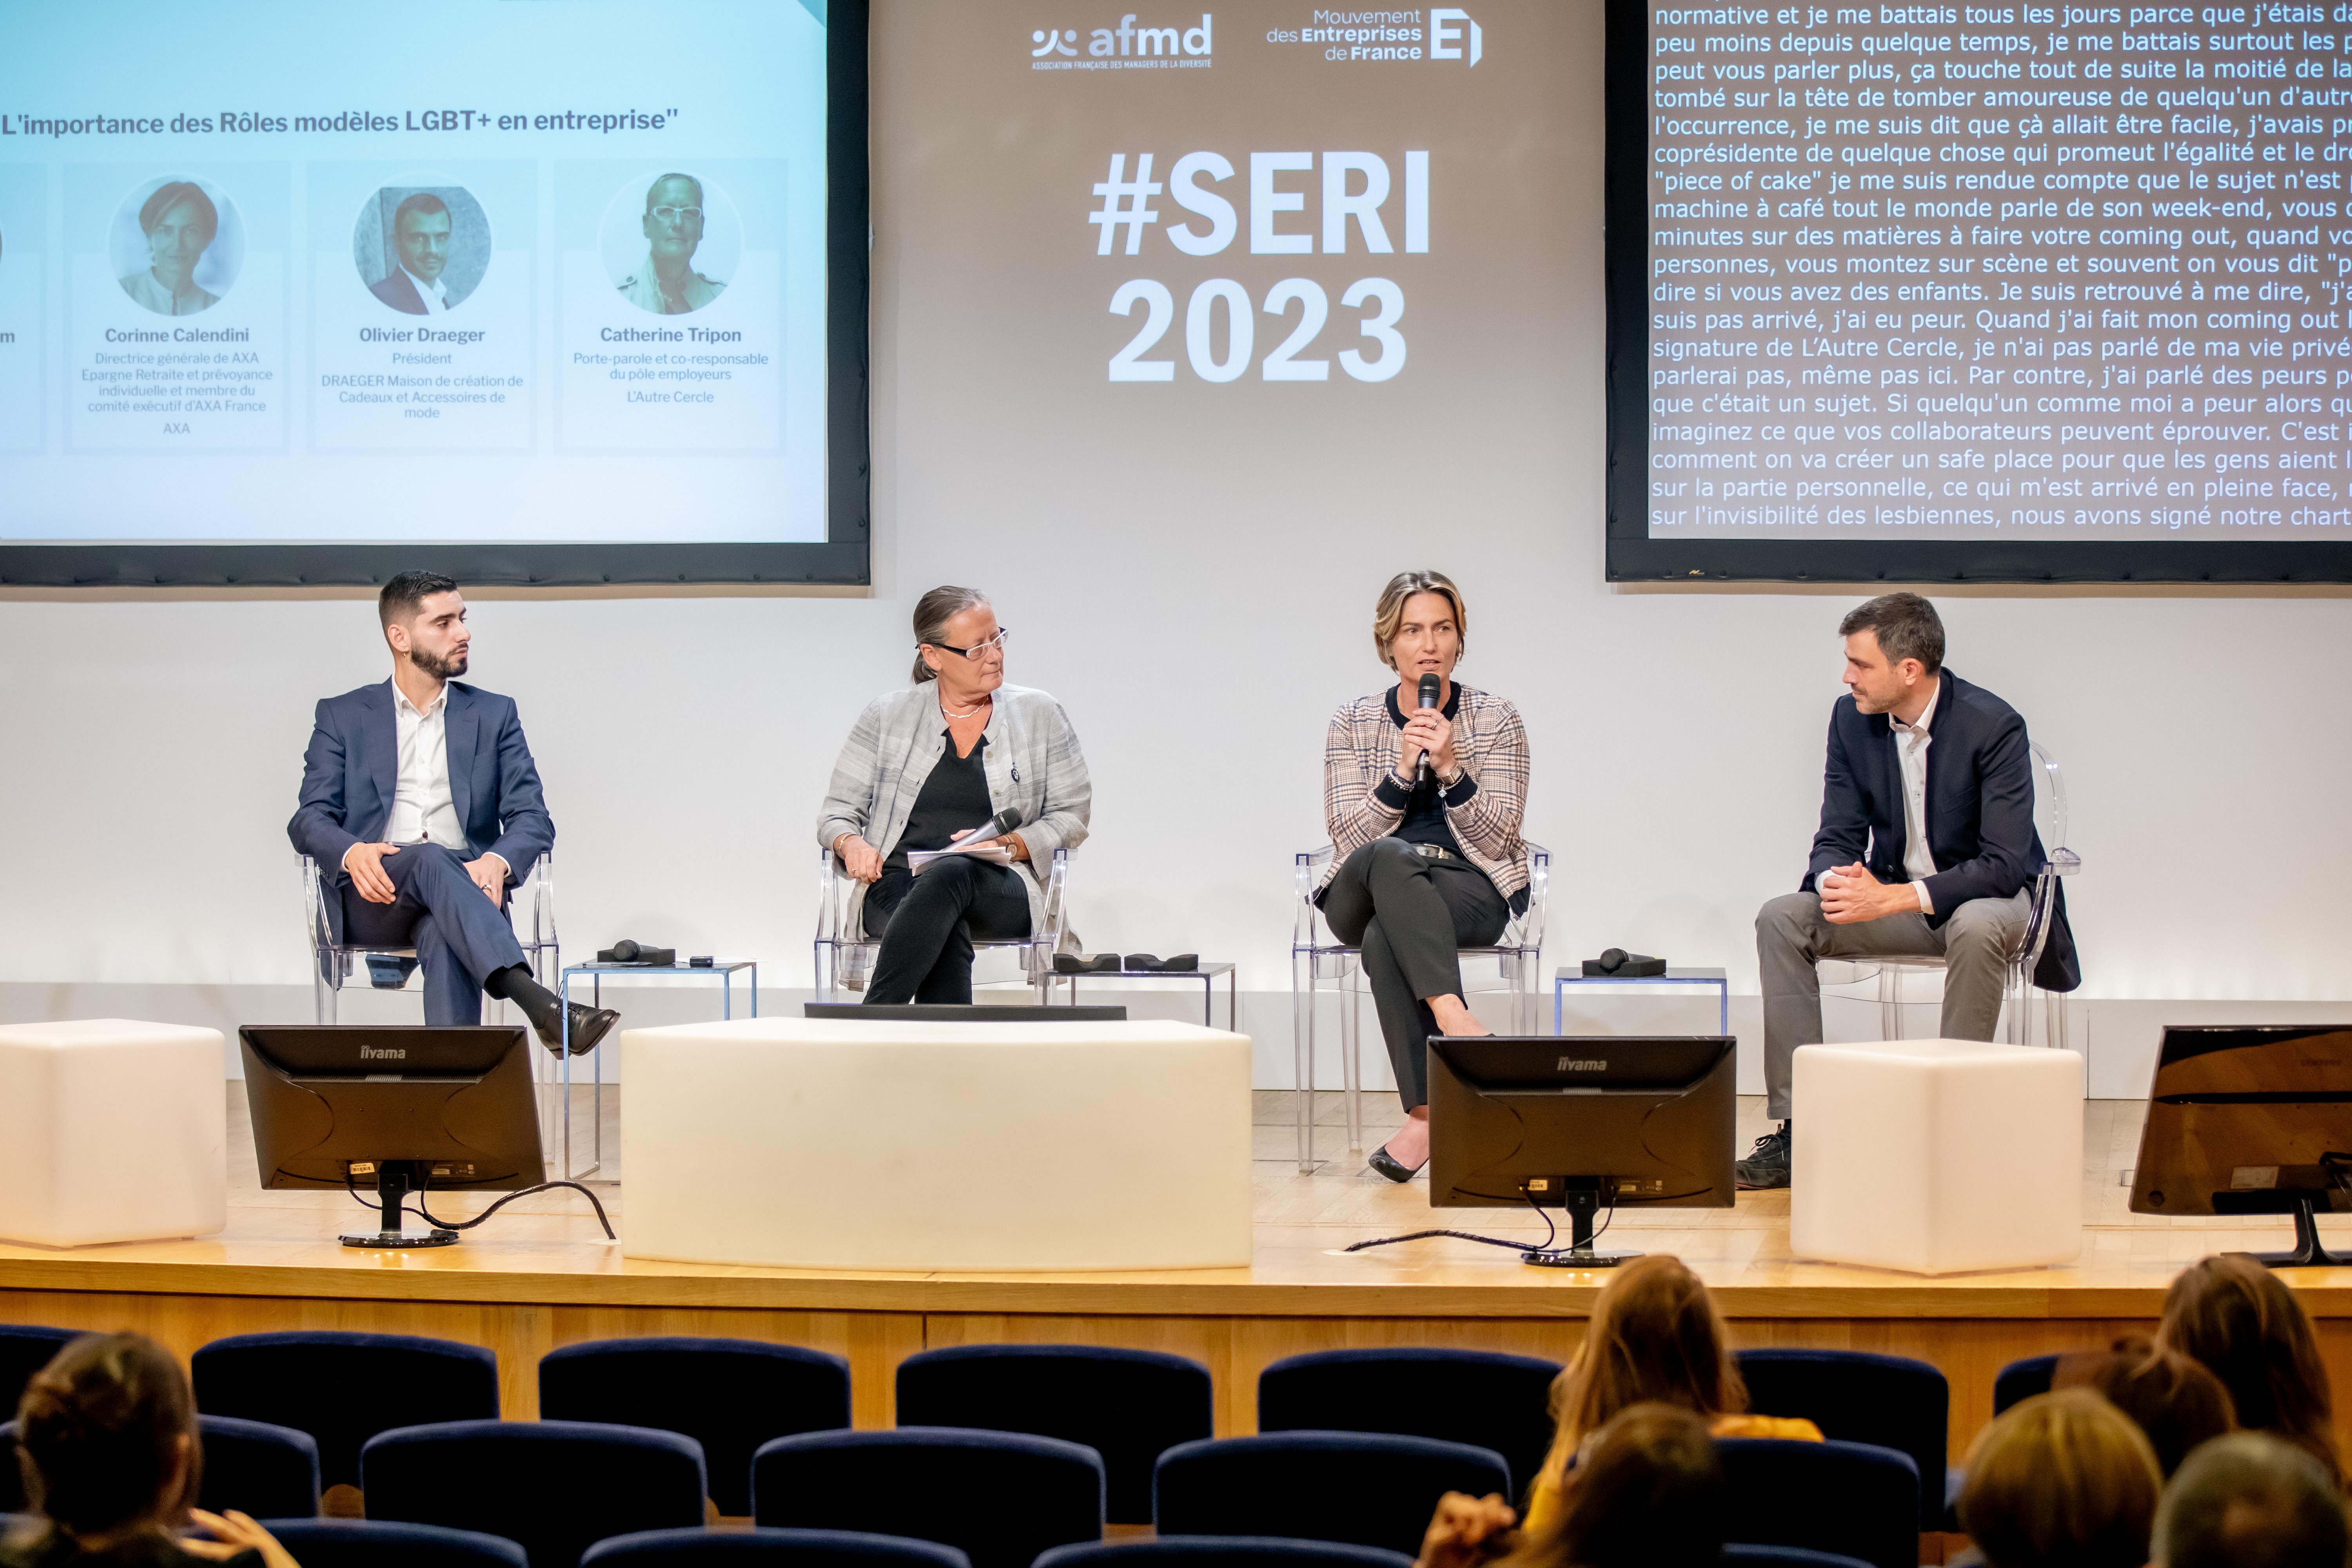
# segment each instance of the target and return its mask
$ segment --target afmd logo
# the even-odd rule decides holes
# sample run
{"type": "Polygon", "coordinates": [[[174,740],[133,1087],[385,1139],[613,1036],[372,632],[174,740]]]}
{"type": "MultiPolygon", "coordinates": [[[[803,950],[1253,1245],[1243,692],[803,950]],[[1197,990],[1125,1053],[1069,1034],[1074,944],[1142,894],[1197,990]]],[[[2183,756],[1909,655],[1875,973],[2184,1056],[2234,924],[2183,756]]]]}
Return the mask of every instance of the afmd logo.
{"type": "Polygon", "coordinates": [[[1189,28],[1139,26],[1137,14],[1125,15],[1117,27],[1092,28],[1085,58],[1078,58],[1078,29],[1036,29],[1031,33],[1033,69],[1088,69],[1202,68],[1209,65],[1213,48],[1213,15],[1202,13],[1197,25],[1189,28]]]}
{"type": "Polygon", "coordinates": [[[362,1060],[376,1059],[405,1059],[405,1049],[374,1048],[362,1044],[359,1048],[359,1056],[362,1060]]]}

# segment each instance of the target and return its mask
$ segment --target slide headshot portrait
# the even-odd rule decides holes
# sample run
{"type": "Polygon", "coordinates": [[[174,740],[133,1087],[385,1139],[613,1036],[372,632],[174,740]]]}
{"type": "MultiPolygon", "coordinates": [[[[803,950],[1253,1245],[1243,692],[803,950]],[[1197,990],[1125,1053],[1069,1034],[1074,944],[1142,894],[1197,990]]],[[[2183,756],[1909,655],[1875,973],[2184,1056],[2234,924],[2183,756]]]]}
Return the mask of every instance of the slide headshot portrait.
{"type": "Polygon", "coordinates": [[[123,292],[146,310],[167,316],[193,315],[211,309],[230,288],[242,259],[242,229],[226,195],[203,181],[168,176],[146,184],[128,196],[117,212],[110,236],[110,252],[123,292]]]}
{"type": "MultiPolygon", "coordinates": [[[[646,247],[641,260],[616,285],[621,295],[641,309],[657,314],[687,314],[710,304],[727,285],[695,268],[698,250],[702,249],[710,219],[700,178],[682,174],[666,172],[646,189],[641,227],[646,247]]],[[[705,265],[716,265],[715,258],[704,257],[705,265]]]]}
{"type": "Polygon", "coordinates": [[[362,206],[354,233],[354,261],[361,279],[383,304],[410,316],[446,313],[472,295],[488,268],[491,248],[487,216],[469,192],[459,186],[388,186],[378,190],[362,206]]]}

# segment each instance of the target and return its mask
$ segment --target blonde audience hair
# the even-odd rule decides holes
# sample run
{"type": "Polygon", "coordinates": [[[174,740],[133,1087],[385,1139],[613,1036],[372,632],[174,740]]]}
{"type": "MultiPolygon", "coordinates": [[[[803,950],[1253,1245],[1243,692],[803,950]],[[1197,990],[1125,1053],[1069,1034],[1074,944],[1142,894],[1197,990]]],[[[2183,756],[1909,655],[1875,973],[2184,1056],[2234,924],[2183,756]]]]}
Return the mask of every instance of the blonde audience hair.
{"type": "Polygon", "coordinates": [[[1557,1488],[1585,1437],[1638,1403],[1659,1403],[1687,1410],[1705,1419],[1746,1412],[1747,1392],[1731,1352],[1727,1329],[1706,1286],[1679,1259],[1669,1255],[1652,1255],[1630,1261],[1615,1272],[1595,1302],[1583,1339],[1552,1387],[1556,1436],[1537,1483],[1557,1488]]]}
{"type": "Polygon", "coordinates": [[[1715,1443],[1704,1416],[1680,1405],[1646,1401],[1624,1408],[1592,1434],[1591,1444],[1566,1489],[1561,1506],[1537,1532],[1524,1534],[1494,1568],[1708,1568],[1720,1562],[1727,1524],[1727,1488],[1715,1443]]]}
{"type": "Polygon", "coordinates": [[[1373,627],[1377,656],[1391,669],[1396,667],[1391,650],[1408,601],[1418,594],[1437,594],[1446,598],[1451,607],[1461,648],[1466,652],[1466,612],[1460,591],[1449,577],[1433,571],[1406,571],[1392,577],[1377,600],[1373,627]]]}
{"type": "Polygon", "coordinates": [[[1988,1568],[2139,1568],[2147,1562],[2148,1544],[2164,1478],[2148,1438],[2130,1418],[2089,1389],[2074,1387],[2022,1400],[1980,1432],[1969,1452],[1966,1480],[1958,1506],[1961,1525],[1985,1556],[1988,1568]]]}

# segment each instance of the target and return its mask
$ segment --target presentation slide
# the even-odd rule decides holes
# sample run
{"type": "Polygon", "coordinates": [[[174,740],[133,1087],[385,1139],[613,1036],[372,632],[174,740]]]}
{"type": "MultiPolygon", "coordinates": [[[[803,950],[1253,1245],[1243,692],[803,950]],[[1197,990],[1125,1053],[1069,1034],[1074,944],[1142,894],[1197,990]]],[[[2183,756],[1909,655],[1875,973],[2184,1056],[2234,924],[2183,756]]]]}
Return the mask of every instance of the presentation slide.
{"type": "Polygon", "coordinates": [[[2352,543],[2352,226],[2345,188],[2352,144],[2352,4],[1874,4],[1651,7],[1646,148],[1647,537],[1652,540],[1954,541],[2011,546],[2081,542],[2352,543]]]}
{"type": "Polygon", "coordinates": [[[716,0],[677,13],[602,1],[453,0],[421,12],[278,2],[191,12],[142,5],[28,6],[10,18],[0,114],[0,543],[682,544],[823,542],[826,537],[826,34],[824,0],[716,0]]]}

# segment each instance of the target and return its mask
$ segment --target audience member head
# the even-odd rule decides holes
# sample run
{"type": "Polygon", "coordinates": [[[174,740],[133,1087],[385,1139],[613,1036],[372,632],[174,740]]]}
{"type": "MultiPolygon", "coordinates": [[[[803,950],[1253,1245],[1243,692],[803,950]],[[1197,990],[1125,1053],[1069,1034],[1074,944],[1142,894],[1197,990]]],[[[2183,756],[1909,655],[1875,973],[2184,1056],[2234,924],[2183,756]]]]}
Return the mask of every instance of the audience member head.
{"type": "Polygon", "coordinates": [[[16,1413],[18,1458],[29,1507],[70,1535],[83,1540],[123,1538],[145,1531],[166,1531],[181,1525],[199,1489],[201,1446],[189,1384],[175,1360],[155,1342],[132,1332],[86,1336],[72,1341],[28,1383],[16,1413]]]}
{"type": "Polygon", "coordinates": [[[2180,1273],[2168,1293],[2158,1335],[2159,1342],[2203,1364],[2220,1379],[2231,1395],[2237,1425],[2247,1431],[2267,1431],[2310,1452],[2340,1488],[2343,1473],[2334,1437],[2330,1384],[2308,1319],[2292,1293],[2272,1270],[2248,1256],[2226,1254],[2206,1258],[2180,1273]]]}
{"type": "Polygon", "coordinates": [[[2173,1474],[2191,1450],[2211,1438],[2236,1429],[2230,1393],[2211,1372],[2200,1363],[2140,1334],[2116,1340],[2108,1352],[2071,1354],[2058,1364],[2053,1388],[2084,1387],[2102,1395],[2138,1425],[2147,1436],[2167,1478],[2173,1474]]]}
{"type": "Polygon", "coordinates": [[[2332,1475],[2306,1450],[2265,1435],[2242,1433],[2213,1439],[2187,1458],[2167,1488],[2156,1517],[2151,1562],[2158,1568],[2345,1568],[2352,1545],[2332,1475]]]}
{"type": "Polygon", "coordinates": [[[1556,1486],[1585,1437],[1634,1405],[1654,1402],[1684,1408],[1704,1417],[1744,1411],[1748,1397],[1729,1347],[1727,1330],[1706,1287],[1677,1258],[1655,1254],[1636,1258],[1615,1271],[1595,1302],[1584,1338],[1552,1388],[1558,1431],[1541,1477],[1556,1486]]]}
{"type": "Polygon", "coordinates": [[[2163,1479],[2149,1441],[2131,1419],[2094,1392],[2077,1388],[2034,1396],[2011,1408],[1981,1432],[1969,1452],[1965,1486],[1958,1505],[1961,1523],[1992,1568],[2140,1568],[2147,1560],[2147,1546],[2163,1479]]]}
{"type": "Polygon", "coordinates": [[[1727,1487],[1718,1455],[1706,1417],[1683,1405],[1644,1402],[1621,1411],[1593,1433],[1565,1490],[1562,1508],[1540,1537],[1527,1538],[1505,1562],[1508,1568],[1709,1568],[1720,1562],[1726,1531],[1727,1487]]]}

